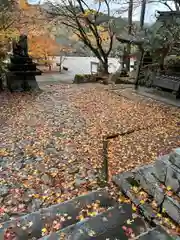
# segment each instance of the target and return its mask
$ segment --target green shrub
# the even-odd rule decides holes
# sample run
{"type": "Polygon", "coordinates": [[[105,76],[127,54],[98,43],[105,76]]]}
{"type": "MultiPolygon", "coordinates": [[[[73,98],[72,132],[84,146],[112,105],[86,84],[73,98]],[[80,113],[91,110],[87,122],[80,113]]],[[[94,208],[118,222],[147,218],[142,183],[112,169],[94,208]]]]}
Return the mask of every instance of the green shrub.
{"type": "Polygon", "coordinates": [[[77,83],[77,84],[81,83],[85,83],[96,82],[96,76],[89,74],[76,74],[74,78],[74,79],[73,83],[77,83]]]}

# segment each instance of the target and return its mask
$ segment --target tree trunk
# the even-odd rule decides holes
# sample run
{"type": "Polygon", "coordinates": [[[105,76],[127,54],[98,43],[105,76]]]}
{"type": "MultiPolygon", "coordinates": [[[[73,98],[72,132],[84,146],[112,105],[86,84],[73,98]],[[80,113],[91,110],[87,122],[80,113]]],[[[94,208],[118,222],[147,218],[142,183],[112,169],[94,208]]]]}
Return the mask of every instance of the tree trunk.
{"type": "Polygon", "coordinates": [[[108,75],[109,74],[108,67],[108,58],[105,58],[103,62],[102,61],[103,73],[104,75],[108,75]]]}
{"type": "Polygon", "coordinates": [[[59,68],[59,72],[63,71],[62,70],[62,66],[60,62],[59,68]]]}
{"type": "Polygon", "coordinates": [[[62,70],[63,57],[64,56],[60,56],[59,67],[59,72],[63,71],[62,70]]]}
{"type": "Polygon", "coordinates": [[[3,91],[3,81],[1,76],[0,79],[0,91],[3,91]]]}
{"type": "MultiPolygon", "coordinates": [[[[132,21],[133,5],[133,0],[129,0],[129,4],[128,15],[128,34],[131,35],[132,33],[132,26],[133,22],[132,21]]],[[[129,56],[131,52],[131,45],[129,42],[127,45],[127,55],[126,66],[126,70],[129,71],[130,71],[130,60],[129,56]]]]}
{"type": "Polygon", "coordinates": [[[174,2],[176,10],[177,11],[179,11],[180,10],[179,7],[178,2],[175,0],[174,2]]]}
{"type": "Polygon", "coordinates": [[[141,14],[140,17],[140,30],[143,30],[144,26],[145,15],[146,5],[146,0],[142,0],[141,14]]]}
{"type": "Polygon", "coordinates": [[[99,59],[99,63],[98,70],[97,72],[101,74],[105,75],[109,74],[108,69],[108,58],[102,58],[104,59],[99,59]]]}

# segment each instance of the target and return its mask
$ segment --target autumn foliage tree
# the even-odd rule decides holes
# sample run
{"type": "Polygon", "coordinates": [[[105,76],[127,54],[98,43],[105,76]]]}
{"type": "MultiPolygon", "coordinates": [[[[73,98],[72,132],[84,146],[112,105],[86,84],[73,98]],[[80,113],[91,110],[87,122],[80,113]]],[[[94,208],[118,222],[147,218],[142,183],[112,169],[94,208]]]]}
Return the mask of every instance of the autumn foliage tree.
{"type": "Polygon", "coordinates": [[[5,2],[0,5],[0,51],[1,57],[4,57],[5,53],[6,55],[7,47],[8,43],[10,39],[11,38],[17,34],[17,29],[15,28],[16,20],[18,15],[18,11],[16,11],[16,9],[12,11],[13,1],[3,1],[5,2]]]}
{"type": "Polygon", "coordinates": [[[5,67],[4,60],[6,58],[8,50],[9,50],[9,43],[11,40],[13,38],[17,36],[17,30],[15,27],[15,25],[17,21],[19,13],[15,6],[14,1],[12,0],[3,0],[0,5],[0,89],[2,89],[2,75],[4,71],[5,67]]]}
{"type": "Polygon", "coordinates": [[[59,49],[55,41],[51,38],[45,35],[43,36],[29,36],[29,53],[32,58],[37,60],[38,62],[39,63],[44,64],[49,66],[49,70],[51,70],[51,61],[50,56],[54,56],[59,50],[59,49]]]}
{"type": "Polygon", "coordinates": [[[110,14],[110,5],[109,7],[110,0],[106,0],[96,1],[96,4],[94,4],[94,0],[90,1],[79,0],[75,1],[69,0],[61,0],[56,3],[48,2],[49,6],[48,14],[51,18],[56,19],[58,24],[62,24],[71,29],[71,30],[77,37],[80,40],[90,49],[99,60],[103,68],[103,71],[106,75],[108,72],[108,57],[112,49],[114,37],[112,26],[112,22],[110,14]],[[97,9],[91,9],[92,3],[97,9]]]}
{"type": "Polygon", "coordinates": [[[31,35],[30,35],[28,39],[29,39],[29,53],[32,58],[37,60],[40,64],[44,64],[49,66],[49,70],[51,70],[51,66],[53,61],[54,56],[59,56],[60,54],[61,53],[65,51],[65,52],[71,50],[66,47],[59,44],[58,44],[54,38],[48,35],[35,36],[31,35]]]}

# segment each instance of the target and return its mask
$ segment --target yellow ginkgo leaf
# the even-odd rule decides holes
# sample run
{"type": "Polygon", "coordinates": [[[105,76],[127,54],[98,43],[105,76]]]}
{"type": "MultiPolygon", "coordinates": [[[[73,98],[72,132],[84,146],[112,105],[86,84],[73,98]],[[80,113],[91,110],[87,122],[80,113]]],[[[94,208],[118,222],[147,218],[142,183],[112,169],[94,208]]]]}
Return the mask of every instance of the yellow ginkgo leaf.
{"type": "Polygon", "coordinates": [[[133,220],[128,219],[127,222],[128,225],[133,224],[131,223],[135,221],[133,220]]]}
{"type": "Polygon", "coordinates": [[[140,200],[140,203],[143,204],[146,202],[144,200],[140,200]]]}
{"type": "Polygon", "coordinates": [[[95,233],[93,230],[89,230],[88,233],[89,236],[92,237],[96,234],[95,233]]]}
{"type": "Polygon", "coordinates": [[[135,211],[138,209],[134,206],[132,206],[132,210],[135,211]]]}
{"type": "Polygon", "coordinates": [[[96,212],[92,212],[91,214],[90,212],[90,216],[96,216],[98,214],[96,212]]]}
{"type": "Polygon", "coordinates": [[[163,207],[162,212],[165,213],[166,211],[165,207],[164,209],[163,207]]]}
{"type": "Polygon", "coordinates": [[[80,222],[81,221],[85,218],[81,215],[79,217],[80,222]]]}
{"type": "Polygon", "coordinates": [[[46,228],[42,228],[41,232],[42,230],[42,234],[43,233],[47,232],[47,229],[46,228]]]}
{"type": "Polygon", "coordinates": [[[169,191],[173,189],[169,186],[168,185],[166,189],[169,191]]]}

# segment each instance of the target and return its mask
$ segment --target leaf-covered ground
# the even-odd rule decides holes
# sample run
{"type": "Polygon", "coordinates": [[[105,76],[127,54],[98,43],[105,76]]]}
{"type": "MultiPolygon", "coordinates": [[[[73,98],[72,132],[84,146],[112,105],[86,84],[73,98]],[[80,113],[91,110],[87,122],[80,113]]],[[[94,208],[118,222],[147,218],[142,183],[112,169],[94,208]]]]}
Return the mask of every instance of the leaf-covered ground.
{"type": "Polygon", "coordinates": [[[96,176],[97,172],[96,170],[101,167],[102,161],[102,142],[103,136],[135,130],[132,134],[127,135],[110,140],[109,149],[109,157],[110,175],[136,167],[139,165],[148,163],[155,160],[156,156],[170,151],[172,148],[180,146],[180,122],[179,113],[177,109],[153,102],[147,103],[138,103],[118,96],[111,92],[106,91],[103,86],[95,85],[59,85],[46,87],[45,91],[40,94],[36,95],[17,93],[11,94],[1,93],[0,98],[0,221],[24,214],[52,204],[59,203],[83,193],[89,190],[97,188],[96,176]]]}

